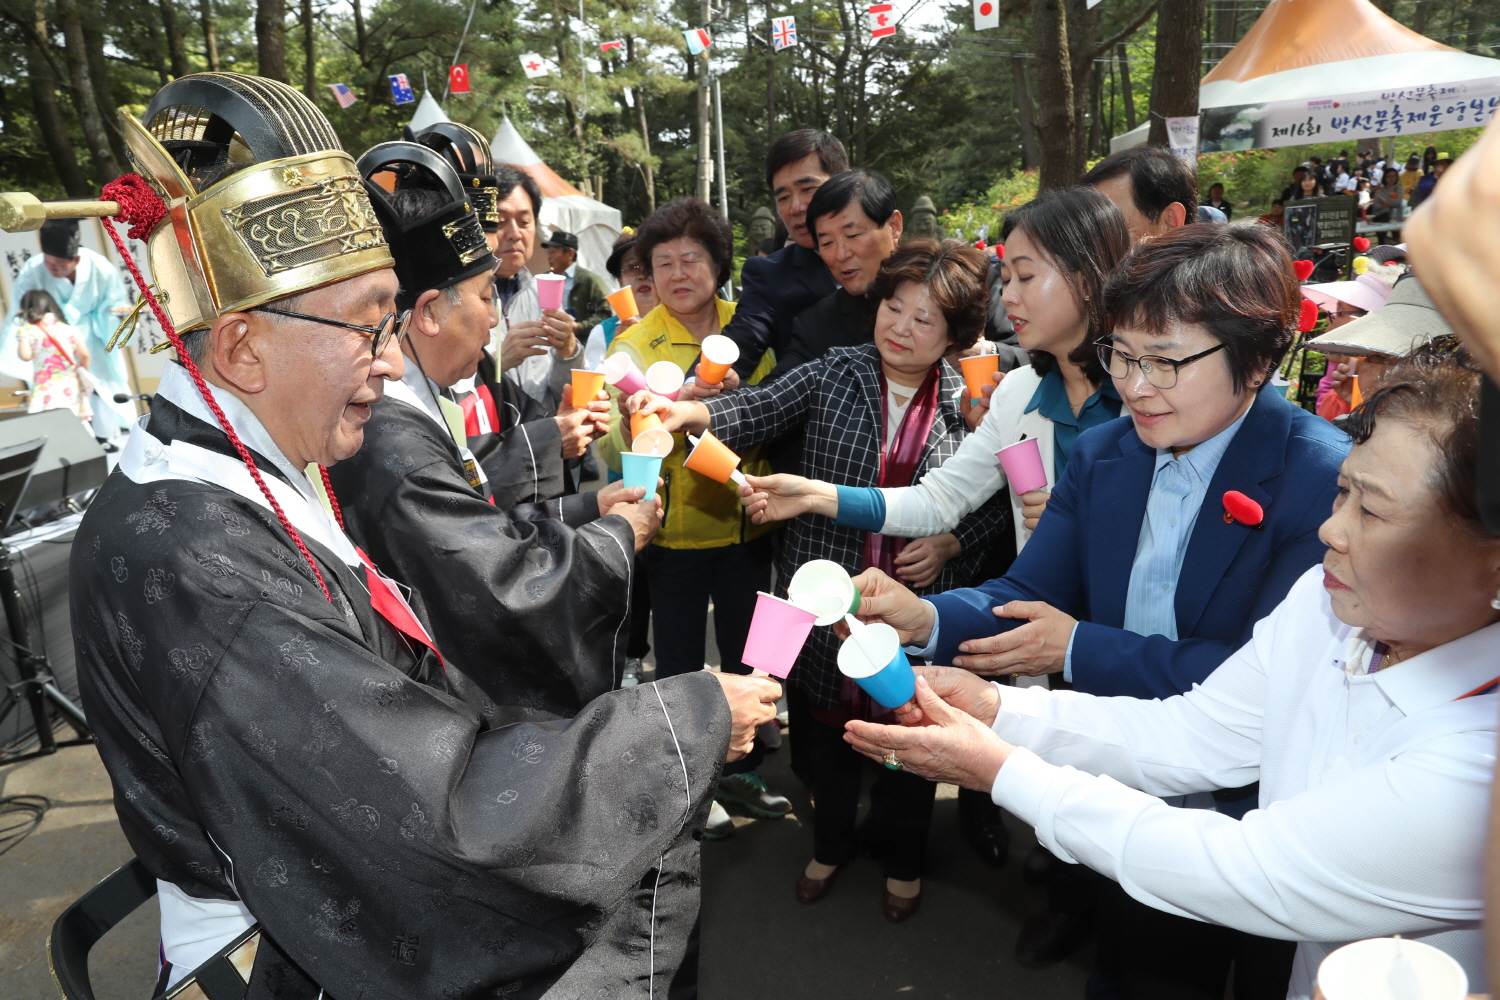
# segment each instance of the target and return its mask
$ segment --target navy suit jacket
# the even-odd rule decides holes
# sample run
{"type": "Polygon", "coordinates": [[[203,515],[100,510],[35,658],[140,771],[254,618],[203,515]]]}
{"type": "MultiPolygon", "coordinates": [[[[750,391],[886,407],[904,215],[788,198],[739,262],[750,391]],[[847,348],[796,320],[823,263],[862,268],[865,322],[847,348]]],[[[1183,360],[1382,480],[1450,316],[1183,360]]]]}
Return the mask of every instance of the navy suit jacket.
{"type": "Polygon", "coordinates": [[[735,315],[722,332],[738,344],[741,354],[734,367],[743,380],[752,375],[767,348],[774,349],[779,357],[792,336],[794,321],[804,310],[836,290],[838,286],[817,252],[793,243],[764,258],[752,256],[744,261],[741,276],[741,288],[735,315]]]}
{"type": "Polygon", "coordinates": [[[939,644],[932,662],[950,664],[960,642],[1016,628],[1026,620],[995,618],[991,609],[1012,600],[1043,601],[1079,619],[1071,650],[1074,688],[1097,695],[1165,698],[1190,690],[1251,637],[1254,624],[1283,600],[1296,579],[1324,556],[1317,533],[1335,498],[1337,469],[1350,447],[1347,436],[1328,422],[1263,389],[1218,465],[1191,535],[1175,593],[1178,640],[1140,635],[1123,629],[1127,590],[1155,468],[1156,451],[1142,444],[1128,415],[1081,434],[1036,530],[1006,575],[975,588],[954,590],[930,599],[939,612],[939,644]],[[1236,489],[1258,502],[1266,513],[1262,530],[1224,521],[1223,494],[1236,489]]]}

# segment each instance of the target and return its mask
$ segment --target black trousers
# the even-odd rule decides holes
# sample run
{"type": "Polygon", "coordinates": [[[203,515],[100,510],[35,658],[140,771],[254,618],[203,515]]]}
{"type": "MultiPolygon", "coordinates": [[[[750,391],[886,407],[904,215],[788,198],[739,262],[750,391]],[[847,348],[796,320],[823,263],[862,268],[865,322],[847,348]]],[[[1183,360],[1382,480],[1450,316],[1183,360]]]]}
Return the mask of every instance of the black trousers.
{"type": "Polygon", "coordinates": [[[1223,1000],[1232,981],[1234,1000],[1285,1000],[1297,943],[1275,940],[1185,918],[1154,909],[1130,897],[1118,884],[1107,880],[1100,890],[1098,916],[1098,969],[1088,985],[1088,1000],[1223,1000]]]}
{"type": "MultiPolygon", "coordinates": [[[[842,866],[854,860],[859,850],[856,822],[862,775],[868,760],[843,741],[843,729],[825,725],[810,714],[806,698],[790,701],[792,745],[801,747],[799,764],[806,770],[814,800],[814,859],[825,865],[842,866]]],[[[919,878],[923,871],[927,838],[934,806],[936,784],[905,771],[884,771],[871,788],[870,829],[881,849],[887,878],[908,881],[919,878]]]]}
{"type": "Polygon", "coordinates": [[[630,658],[643,659],[651,650],[649,635],[651,612],[650,586],[646,560],[643,555],[638,555],[635,560],[634,575],[629,612],[629,633],[626,656],[630,658]]]}

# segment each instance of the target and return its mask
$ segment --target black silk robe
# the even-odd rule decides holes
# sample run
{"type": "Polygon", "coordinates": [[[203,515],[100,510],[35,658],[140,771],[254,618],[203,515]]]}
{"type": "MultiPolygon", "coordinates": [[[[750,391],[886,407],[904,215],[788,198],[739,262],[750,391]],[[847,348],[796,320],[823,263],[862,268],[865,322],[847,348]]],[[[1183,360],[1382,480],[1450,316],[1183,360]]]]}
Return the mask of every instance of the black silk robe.
{"type": "Polygon", "coordinates": [[[328,470],[350,535],[383,573],[423,594],[437,643],[512,720],[570,717],[591,700],[616,686],[624,663],[634,546],[634,530],[622,516],[599,518],[596,494],[582,494],[502,510],[486,501],[465,479],[460,454],[446,430],[413,404],[388,396],[374,404],[360,453],[328,470]]]}
{"type": "Polygon", "coordinates": [[[495,505],[506,511],[520,503],[538,503],[564,496],[567,491],[560,430],[552,412],[522,390],[517,383],[498,377],[494,359],[486,352],[480,361],[476,385],[486,385],[495,403],[502,429],[468,437],[467,444],[484,470],[495,505]]]}
{"type": "MultiPolygon", "coordinates": [[[[140,484],[115,471],[79,525],[70,568],[71,608],[82,698],[112,782],[117,812],[131,846],[154,875],[197,897],[242,900],[276,946],[258,958],[250,995],[406,1000],[451,997],[645,997],[665,992],[697,914],[700,831],[727,747],[730,715],[714,678],[696,674],[599,696],[570,721],[498,725],[496,707],[457,664],[420,653],[371,609],[362,573],[307,539],[334,599],[331,605],[270,511],[224,487],[176,479],[140,484]]],[[[148,428],[155,437],[232,454],[219,431],[159,398],[148,428]]],[[[516,648],[502,644],[489,651],[497,670],[515,662],[516,648]]]]}

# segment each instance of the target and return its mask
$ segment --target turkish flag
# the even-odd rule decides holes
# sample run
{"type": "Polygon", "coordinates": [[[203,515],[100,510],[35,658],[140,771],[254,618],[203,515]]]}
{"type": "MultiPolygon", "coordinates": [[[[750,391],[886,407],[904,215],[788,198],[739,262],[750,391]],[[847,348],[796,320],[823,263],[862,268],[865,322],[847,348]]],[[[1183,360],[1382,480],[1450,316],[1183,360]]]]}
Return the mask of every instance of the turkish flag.
{"type": "Polygon", "coordinates": [[[471,92],[470,79],[467,64],[459,64],[450,67],[449,78],[449,88],[451,94],[466,94],[471,92]]]}

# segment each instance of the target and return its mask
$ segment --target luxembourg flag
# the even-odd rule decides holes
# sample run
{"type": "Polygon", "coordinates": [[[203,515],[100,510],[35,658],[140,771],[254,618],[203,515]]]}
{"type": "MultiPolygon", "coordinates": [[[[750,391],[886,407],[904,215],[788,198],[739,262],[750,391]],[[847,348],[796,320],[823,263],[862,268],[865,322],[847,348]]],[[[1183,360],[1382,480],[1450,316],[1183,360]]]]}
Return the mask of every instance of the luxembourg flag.
{"type": "Polygon", "coordinates": [[[690,55],[697,55],[709,49],[712,44],[712,39],[708,31],[704,27],[683,32],[690,55]]]}
{"type": "Polygon", "coordinates": [[[358,101],[357,95],[353,93],[347,85],[342,83],[336,83],[327,85],[332,92],[338,104],[342,108],[348,108],[358,101]]]}
{"type": "Polygon", "coordinates": [[[870,18],[870,35],[872,43],[876,43],[882,38],[895,34],[897,30],[893,4],[886,3],[877,3],[867,7],[867,12],[870,18]]]}
{"type": "Polygon", "coordinates": [[[787,17],[772,18],[772,33],[774,52],[798,45],[798,40],[794,17],[787,17]]]}

